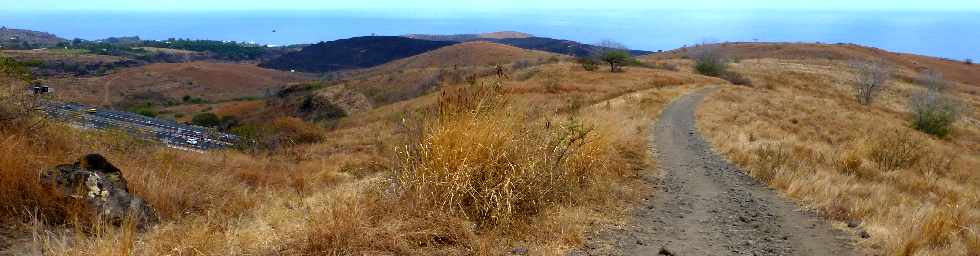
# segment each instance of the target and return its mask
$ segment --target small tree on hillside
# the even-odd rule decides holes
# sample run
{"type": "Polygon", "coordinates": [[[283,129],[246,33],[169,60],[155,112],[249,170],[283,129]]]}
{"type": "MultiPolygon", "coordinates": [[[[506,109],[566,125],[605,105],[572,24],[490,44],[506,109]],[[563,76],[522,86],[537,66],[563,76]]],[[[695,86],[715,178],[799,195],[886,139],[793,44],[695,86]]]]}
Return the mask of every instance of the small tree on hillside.
{"type": "Polygon", "coordinates": [[[596,58],[610,65],[610,72],[622,72],[622,66],[628,63],[632,57],[627,49],[626,45],[610,40],[605,40],[596,45],[602,48],[596,53],[596,58]]]}
{"type": "Polygon", "coordinates": [[[914,95],[909,99],[909,109],[912,114],[911,118],[912,126],[918,130],[942,138],[948,136],[952,131],[953,124],[958,120],[967,109],[964,104],[952,96],[933,89],[929,89],[925,91],[914,95]]]}
{"type": "Polygon", "coordinates": [[[886,87],[888,82],[892,76],[892,72],[891,67],[881,61],[870,61],[866,62],[862,62],[854,63],[853,66],[857,73],[856,83],[854,84],[857,98],[859,102],[864,105],[870,105],[875,97],[886,87]]]}

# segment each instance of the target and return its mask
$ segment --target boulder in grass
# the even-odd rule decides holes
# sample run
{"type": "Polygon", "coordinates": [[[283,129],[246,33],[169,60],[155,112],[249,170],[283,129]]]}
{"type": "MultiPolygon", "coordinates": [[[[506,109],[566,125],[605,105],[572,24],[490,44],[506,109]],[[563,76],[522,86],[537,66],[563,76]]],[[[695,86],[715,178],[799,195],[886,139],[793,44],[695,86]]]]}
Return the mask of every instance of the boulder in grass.
{"type": "Polygon", "coordinates": [[[121,171],[110,163],[102,156],[98,154],[88,154],[72,164],[61,165],[43,172],[40,178],[42,183],[67,200],[80,200],[92,217],[101,218],[117,225],[122,223],[130,216],[140,230],[144,229],[155,224],[159,221],[155,211],[147,202],[129,191],[128,184],[121,171]]]}

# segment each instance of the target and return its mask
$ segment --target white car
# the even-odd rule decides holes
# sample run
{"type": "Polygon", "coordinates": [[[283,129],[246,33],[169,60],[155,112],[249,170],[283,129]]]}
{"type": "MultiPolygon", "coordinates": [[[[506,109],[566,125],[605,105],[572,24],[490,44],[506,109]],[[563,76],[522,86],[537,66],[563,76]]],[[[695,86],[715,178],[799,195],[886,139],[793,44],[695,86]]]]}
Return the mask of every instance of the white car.
{"type": "Polygon", "coordinates": [[[196,138],[190,138],[185,141],[189,144],[193,145],[197,145],[198,143],[198,139],[196,138]]]}

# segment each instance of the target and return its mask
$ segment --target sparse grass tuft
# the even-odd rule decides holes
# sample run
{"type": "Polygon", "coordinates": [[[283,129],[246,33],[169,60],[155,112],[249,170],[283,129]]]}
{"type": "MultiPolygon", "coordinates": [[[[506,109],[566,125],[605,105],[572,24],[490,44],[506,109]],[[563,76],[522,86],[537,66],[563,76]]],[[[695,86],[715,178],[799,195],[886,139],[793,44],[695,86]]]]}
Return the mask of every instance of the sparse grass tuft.
{"type": "Polygon", "coordinates": [[[904,130],[889,130],[875,136],[870,144],[868,155],[869,159],[875,163],[883,170],[889,171],[899,169],[909,168],[913,166],[926,155],[927,151],[925,141],[904,130]]]}

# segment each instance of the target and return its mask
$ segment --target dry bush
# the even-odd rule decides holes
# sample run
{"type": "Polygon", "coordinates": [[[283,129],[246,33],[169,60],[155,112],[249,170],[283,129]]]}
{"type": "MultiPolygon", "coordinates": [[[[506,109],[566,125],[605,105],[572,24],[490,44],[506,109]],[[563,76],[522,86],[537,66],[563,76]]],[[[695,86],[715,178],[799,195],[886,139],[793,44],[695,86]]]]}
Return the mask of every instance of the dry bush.
{"type": "Polygon", "coordinates": [[[747,77],[739,73],[732,71],[726,71],[719,77],[733,84],[738,85],[742,85],[751,86],[752,84],[752,80],[747,77]]]}
{"type": "Polygon", "coordinates": [[[231,130],[231,132],[244,138],[251,143],[244,143],[245,149],[271,150],[287,148],[299,145],[316,143],[324,139],[325,130],[323,128],[295,117],[279,117],[268,123],[260,124],[249,124],[236,127],[231,130]]]}
{"type": "Polygon", "coordinates": [[[576,194],[586,191],[599,180],[615,175],[604,162],[612,153],[606,141],[586,127],[574,122],[557,125],[541,124],[508,110],[506,102],[495,87],[485,85],[465,89],[457,93],[444,95],[439,104],[439,113],[421,134],[420,144],[407,147],[399,153],[400,166],[396,174],[399,186],[407,200],[426,205],[472,220],[484,226],[506,226],[516,221],[525,220],[547,208],[576,202],[576,194]]]}
{"type": "Polygon", "coordinates": [[[764,182],[768,182],[772,181],[774,177],[791,163],[791,154],[783,145],[775,144],[768,144],[755,150],[755,154],[756,158],[753,162],[755,166],[751,170],[753,175],[764,182]]]}
{"type": "Polygon", "coordinates": [[[857,62],[852,64],[852,67],[857,71],[857,79],[854,85],[855,93],[859,103],[866,105],[870,105],[874,99],[887,85],[893,74],[892,68],[882,61],[873,61],[869,62],[857,62]]]}
{"type": "Polygon", "coordinates": [[[888,171],[907,168],[914,166],[927,152],[925,141],[904,130],[898,130],[896,129],[883,132],[874,137],[870,143],[868,154],[869,159],[875,163],[883,170],[888,171]]]}

